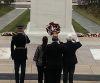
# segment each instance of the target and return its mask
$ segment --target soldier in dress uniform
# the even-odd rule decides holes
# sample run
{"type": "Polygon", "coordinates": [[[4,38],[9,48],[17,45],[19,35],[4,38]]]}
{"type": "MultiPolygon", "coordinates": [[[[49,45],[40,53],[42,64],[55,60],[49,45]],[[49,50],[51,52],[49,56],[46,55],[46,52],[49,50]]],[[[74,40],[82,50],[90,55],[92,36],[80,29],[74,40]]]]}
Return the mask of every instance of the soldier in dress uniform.
{"type": "Polygon", "coordinates": [[[26,44],[29,43],[30,43],[30,41],[28,37],[24,32],[25,26],[21,25],[19,26],[17,26],[17,31],[16,35],[13,36],[11,42],[11,57],[13,61],[14,59],[14,63],[15,75],[15,79],[16,83],[24,83],[25,73],[26,66],[27,54],[27,49],[26,44]],[[19,69],[21,66],[21,75],[19,78],[19,69]]]}

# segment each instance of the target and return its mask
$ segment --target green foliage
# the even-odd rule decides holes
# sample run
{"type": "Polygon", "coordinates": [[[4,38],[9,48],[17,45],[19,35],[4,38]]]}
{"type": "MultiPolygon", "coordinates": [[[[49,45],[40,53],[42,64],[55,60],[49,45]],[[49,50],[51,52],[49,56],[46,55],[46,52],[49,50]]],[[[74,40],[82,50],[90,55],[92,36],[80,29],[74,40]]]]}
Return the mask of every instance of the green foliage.
{"type": "Polygon", "coordinates": [[[15,0],[0,0],[0,4],[3,5],[7,5],[5,6],[11,5],[12,2],[15,2],[15,0]],[[1,1],[3,2],[5,3],[1,3],[1,1]]]}
{"type": "Polygon", "coordinates": [[[85,34],[89,32],[85,29],[73,19],[72,22],[72,24],[76,32],[84,33],[85,34]]]}
{"type": "Polygon", "coordinates": [[[94,16],[98,17],[99,16],[100,18],[100,0],[78,0],[78,4],[81,5],[79,7],[83,8],[88,11],[88,12],[93,14],[94,16]]]}
{"type": "Polygon", "coordinates": [[[11,23],[1,30],[0,32],[12,31],[13,32],[14,31],[15,33],[16,29],[16,26],[21,24],[26,26],[30,19],[30,10],[29,9],[27,10],[22,14],[18,17],[11,23]]]}
{"type": "Polygon", "coordinates": [[[81,5],[97,5],[99,2],[99,0],[78,0],[78,4],[81,5]]]}
{"type": "Polygon", "coordinates": [[[100,8],[100,0],[98,0],[98,5],[100,8]]]}
{"type": "Polygon", "coordinates": [[[74,11],[78,12],[80,14],[85,17],[98,24],[99,26],[100,24],[100,8],[96,7],[97,6],[92,7],[91,5],[91,7],[87,7],[87,9],[83,7],[85,6],[82,5],[80,6],[73,6],[74,11]]]}
{"type": "Polygon", "coordinates": [[[14,9],[14,8],[7,6],[0,6],[0,17],[4,15],[14,9]]]}

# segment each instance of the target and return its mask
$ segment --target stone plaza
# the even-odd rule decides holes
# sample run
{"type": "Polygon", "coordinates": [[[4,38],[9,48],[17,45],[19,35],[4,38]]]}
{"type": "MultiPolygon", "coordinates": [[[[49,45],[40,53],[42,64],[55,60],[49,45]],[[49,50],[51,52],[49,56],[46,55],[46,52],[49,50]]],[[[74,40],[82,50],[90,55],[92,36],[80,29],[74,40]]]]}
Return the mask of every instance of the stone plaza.
{"type": "MultiPolygon", "coordinates": [[[[99,83],[100,79],[99,80],[100,76],[100,56],[99,54],[97,59],[96,57],[96,53],[93,52],[92,54],[91,50],[92,49],[96,50],[96,49],[100,51],[100,41],[99,43],[100,39],[98,38],[90,38],[86,37],[84,38],[79,38],[79,39],[83,46],[77,51],[78,63],[76,67],[75,75],[75,79],[74,77],[75,82],[73,83],[99,83]],[[98,43],[95,43],[96,42],[98,43]],[[93,54],[94,53],[94,56],[93,54]]],[[[38,44],[29,44],[28,47],[28,57],[26,71],[26,78],[25,83],[37,83],[37,72],[35,64],[32,59],[33,59],[34,53],[36,48],[38,44]]],[[[0,59],[0,83],[15,83],[14,80],[13,74],[14,75],[13,61],[12,61],[10,56],[8,57],[10,58],[0,59]]],[[[7,48],[8,49],[10,50],[10,45],[11,37],[4,37],[0,36],[0,46],[1,46],[0,48],[5,48],[5,52],[7,48]]],[[[10,55],[10,53],[8,54],[10,55]]],[[[0,55],[1,57],[1,53],[0,55]]]]}

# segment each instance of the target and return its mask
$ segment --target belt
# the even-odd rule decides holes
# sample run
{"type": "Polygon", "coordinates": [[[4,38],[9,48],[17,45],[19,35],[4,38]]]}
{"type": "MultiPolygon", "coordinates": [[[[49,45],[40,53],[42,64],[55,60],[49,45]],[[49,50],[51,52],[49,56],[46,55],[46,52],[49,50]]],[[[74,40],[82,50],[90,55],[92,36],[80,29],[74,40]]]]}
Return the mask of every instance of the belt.
{"type": "Polygon", "coordinates": [[[17,47],[14,49],[25,49],[25,47],[17,47]]]}

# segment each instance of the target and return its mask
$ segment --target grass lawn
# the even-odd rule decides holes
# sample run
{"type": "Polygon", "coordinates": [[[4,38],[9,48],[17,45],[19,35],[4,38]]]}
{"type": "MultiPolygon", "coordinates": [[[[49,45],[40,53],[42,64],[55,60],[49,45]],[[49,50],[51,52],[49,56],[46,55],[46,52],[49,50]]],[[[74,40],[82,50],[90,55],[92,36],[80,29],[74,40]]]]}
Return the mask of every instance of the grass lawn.
{"type": "Polygon", "coordinates": [[[30,10],[26,10],[25,12],[18,17],[11,23],[1,30],[0,32],[13,31],[11,32],[15,31],[14,32],[16,31],[16,26],[22,24],[23,25],[27,25],[28,21],[29,23],[30,17],[30,10]]]}
{"type": "MultiPolygon", "coordinates": [[[[3,32],[10,31],[14,32],[13,31],[15,32],[16,30],[16,26],[20,24],[24,25],[28,25],[27,24],[30,20],[30,10],[26,10],[25,12],[18,17],[11,23],[4,28],[0,31],[2,33],[3,32]]],[[[74,28],[76,32],[84,33],[88,33],[89,32],[85,29],[79,24],[74,20],[72,20],[72,23],[74,28]]]]}
{"type": "Polygon", "coordinates": [[[87,18],[96,23],[99,25],[100,25],[100,17],[96,17],[92,15],[94,14],[89,13],[86,9],[82,8],[80,8],[77,6],[73,6],[73,9],[77,12],[83,16],[87,17],[87,18]]]}
{"type": "Polygon", "coordinates": [[[0,6],[0,17],[4,15],[10,11],[14,9],[14,8],[7,6],[0,6]]]}
{"type": "Polygon", "coordinates": [[[76,32],[84,33],[85,34],[89,32],[85,29],[79,24],[74,20],[72,20],[72,24],[76,32]]]}

